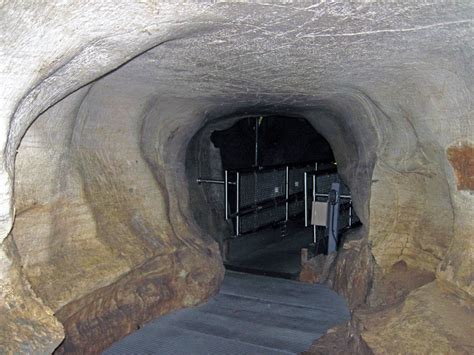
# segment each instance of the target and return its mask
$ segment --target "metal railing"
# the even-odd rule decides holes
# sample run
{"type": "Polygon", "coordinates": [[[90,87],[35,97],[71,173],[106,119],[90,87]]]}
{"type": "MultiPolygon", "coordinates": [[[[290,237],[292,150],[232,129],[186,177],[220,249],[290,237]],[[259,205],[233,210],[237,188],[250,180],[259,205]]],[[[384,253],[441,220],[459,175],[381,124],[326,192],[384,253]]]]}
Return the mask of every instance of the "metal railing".
{"type": "MultiPolygon", "coordinates": [[[[279,220],[273,220],[270,224],[281,222],[287,222],[290,217],[290,206],[295,203],[303,200],[303,191],[290,191],[290,170],[294,168],[304,169],[304,165],[299,164],[290,167],[289,165],[275,167],[246,169],[242,171],[234,171],[224,170],[224,180],[209,178],[198,178],[196,181],[200,184],[215,184],[224,186],[225,220],[235,219],[235,236],[239,236],[243,233],[247,233],[246,229],[242,230],[241,222],[244,217],[248,218],[252,214],[257,214],[270,209],[278,208],[284,206],[284,213],[279,220]],[[284,168],[284,183],[281,179],[276,184],[284,188],[284,192],[282,191],[277,194],[269,193],[268,187],[273,185],[267,181],[265,187],[267,192],[262,192],[257,183],[257,174],[264,174],[281,173],[281,177],[277,177],[276,181],[282,177],[284,168]],[[257,194],[253,196],[242,198],[242,174],[246,179],[247,192],[248,190],[248,185],[251,181],[252,173],[254,177],[255,187],[251,192],[257,194]],[[235,197],[235,207],[230,206],[230,197],[235,197]],[[230,186],[233,187],[232,191],[228,191],[230,186]]],[[[268,224],[254,226],[253,231],[267,226],[268,224]]],[[[265,184],[266,177],[261,183],[265,184]]],[[[250,222],[247,218],[246,222],[250,222]]]]}
{"type": "MultiPolygon", "coordinates": [[[[304,221],[305,227],[309,227],[308,209],[309,193],[308,178],[311,177],[312,179],[312,202],[317,201],[317,198],[322,198],[329,199],[329,193],[322,193],[318,192],[318,178],[326,176],[335,175],[334,182],[339,182],[339,177],[336,169],[318,171],[317,166],[316,166],[314,171],[309,171],[304,173],[304,199],[305,203],[304,212],[304,221]]],[[[342,200],[348,200],[345,202],[341,203],[341,205],[349,204],[348,223],[349,228],[352,226],[353,222],[352,195],[350,193],[346,194],[341,194],[337,197],[342,200]]],[[[317,241],[317,226],[313,224],[313,242],[316,243],[317,241]]]]}
{"type": "MultiPolygon", "coordinates": [[[[284,216],[280,219],[271,221],[270,224],[281,222],[288,222],[290,215],[290,205],[293,206],[298,202],[304,201],[304,226],[308,228],[309,224],[308,212],[309,208],[308,204],[310,187],[312,190],[312,200],[313,202],[320,198],[328,198],[330,193],[324,193],[318,192],[318,178],[328,175],[337,175],[337,169],[331,169],[319,170],[316,162],[312,171],[304,171],[303,176],[303,189],[290,191],[290,169],[304,168],[299,165],[291,166],[284,166],[284,194],[276,196],[259,197],[255,196],[251,203],[249,203],[249,198],[245,197],[245,206],[241,206],[242,202],[241,180],[242,176],[240,171],[224,171],[224,180],[205,178],[197,178],[198,184],[211,184],[224,185],[225,220],[234,220],[235,224],[235,237],[240,236],[242,232],[241,224],[242,218],[247,218],[252,214],[256,214],[261,213],[266,210],[279,208],[284,205],[284,216]],[[233,193],[235,193],[235,206],[231,209],[229,201],[229,186],[233,187],[233,193]],[[309,177],[311,177],[312,187],[309,186],[309,177]]],[[[352,199],[350,194],[340,194],[339,199],[349,200],[345,204],[349,204],[348,226],[352,226],[353,220],[352,199]]],[[[244,176],[251,174],[256,174],[266,171],[282,171],[274,167],[266,169],[248,169],[243,172],[244,176]]],[[[316,242],[316,226],[313,224],[313,241],[316,242]]],[[[253,231],[269,225],[264,223],[263,225],[254,227],[253,231]]],[[[256,187],[254,192],[256,195],[258,187],[256,182],[256,187]]],[[[294,169],[293,178],[297,171],[294,169]]],[[[249,232],[244,229],[243,233],[249,232]]]]}

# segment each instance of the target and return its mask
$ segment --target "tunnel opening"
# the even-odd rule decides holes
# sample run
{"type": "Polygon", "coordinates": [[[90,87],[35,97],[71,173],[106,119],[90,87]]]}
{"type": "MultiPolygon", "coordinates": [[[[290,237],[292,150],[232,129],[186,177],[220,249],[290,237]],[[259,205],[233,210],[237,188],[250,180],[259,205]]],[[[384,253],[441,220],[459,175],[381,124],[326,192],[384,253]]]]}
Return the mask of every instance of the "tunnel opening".
{"type": "Polygon", "coordinates": [[[198,149],[197,169],[190,173],[197,173],[197,186],[190,185],[190,190],[197,189],[201,192],[200,198],[192,198],[194,204],[207,204],[207,209],[195,208],[194,218],[205,229],[209,211],[217,215],[210,219],[225,221],[218,229],[211,231],[215,240],[219,242],[223,260],[227,269],[237,271],[294,279],[298,279],[304,261],[317,255],[335,252],[342,243],[345,233],[361,224],[353,208],[350,190],[338,173],[334,154],[327,140],[303,116],[284,114],[256,114],[243,117],[227,117],[228,127],[218,127],[210,121],[196,135],[195,142],[191,141],[188,155],[196,162],[193,150],[198,149]],[[202,175],[211,172],[211,176],[202,175]]]}
{"type": "MultiPolygon", "coordinates": [[[[288,159],[274,134],[280,132],[292,144],[291,126],[300,123],[305,132],[316,129],[331,141],[332,152],[315,157],[296,159],[289,162],[309,173],[333,169],[336,156],[340,173],[356,195],[363,220],[368,221],[369,192],[374,161],[369,140],[360,139],[370,130],[366,113],[371,106],[357,95],[336,95],[330,100],[322,100],[300,115],[273,114],[234,116],[206,115],[207,105],[201,106],[197,120],[194,108],[176,115],[176,107],[182,108],[182,100],[171,100],[164,106],[140,101],[133,86],[123,93],[123,87],[114,82],[117,78],[111,75],[76,93],[51,108],[33,124],[22,142],[17,159],[16,193],[19,198],[17,218],[13,233],[25,274],[37,293],[52,308],[67,330],[66,337],[58,352],[91,346],[87,340],[105,325],[97,322],[96,307],[102,312],[101,318],[120,319],[114,327],[107,328],[101,349],[131,330],[129,324],[139,327],[151,319],[180,308],[196,305],[217,292],[221,276],[221,258],[230,250],[245,250],[250,237],[232,238],[237,234],[235,221],[226,221],[222,184],[198,184],[198,179],[223,180],[224,167],[244,171],[280,174],[288,159]],[[252,122],[273,127],[269,141],[275,144],[277,154],[267,154],[268,165],[242,163],[233,167],[234,162],[220,153],[218,133],[227,131],[241,122],[253,138],[252,122]],[[27,241],[33,230],[47,248],[32,250],[27,241]],[[102,307],[101,300],[122,297],[119,304],[130,304],[128,312],[113,304],[102,307]],[[38,175],[31,172],[41,170],[49,176],[49,184],[40,187],[37,182],[38,175]],[[38,157],[33,168],[30,163],[30,156],[38,157]],[[140,307],[144,293],[148,306],[140,307]],[[216,238],[220,249],[220,258],[214,244],[216,238]],[[320,160],[316,171],[313,159],[320,160]],[[44,279],[55,279],[54,283],[45,283],[44,279]]],[[[330,264],[334,275],[322,281],[330,282],[354,305],[365,303],[372,280],[371,258],[366,242],[366,234],[350,241],[357,246],[330,264]]],[[[296,272],[286,269],[246,267],[247,259],[236,257],[240,270],[293,278],[296,272]]],[[[266,228],[281,239],[281,223],[272,224],[266,228]]],[[[280,188],[271,199],[273,206],[285,188],[280,188]]],[[[298,265],[303,244],[297,244],[298,265]]],[[[421,281],[427,283],[433,279],[430,273],[421,281]]],[[[229,180],[230,191],[238,182],[229,180]]],[[[312,187],[313,174],[308,180],[309,191],[312,187]]],[[[255,158],[255,150],[249,149],[248,155],[255,158]]],[[[275,193],[275,185],[270,184],[270,194],[275,193]]],[[[255,235],[255,225],[248,230],[255,235]]],[[[267,240],[255,249],[268,245],[267,240]]],[[[293,151],[308,152],[301,147],[293,151]]],[[[229,197],[229,206],[236,201],[229,197]]]]}
{"type": "MultiPolygon", "coordinates": [[[[346,176],[355,176],[360,183],[345,179],[359,191],[359,203],[364,204],[368,180],[363,178],[372,168],[353,170],[360,165],[357,144],[359,140],[345,121],[348,115],[333,109],[328,101],[318,102],[303,114],[251,114],[222,116],[222,109],[213,110],[215,103],[198,100],[189,106],[183,104],[186,100],[173,98],[162,102],[142,94],[148,89],[129,82],[129,75],[123,75],[133,62],[67,97],[39,116],[27,131],[19,147],[16,163],[15,193],[18,199],[16,221],[12,235],[25,276],[41,299],[51,308],[66,330],[66,338],[56,352],[61,353],[83,348],[102,349],[133,329],[139,328],[152,319],[180,308],[193,306],[207,300],[217,292],[223,277],[222,258],[229,258],[241,270],[273,276],[296,278],[299,271],[302,247],[323,254],[327,253],[324,244],[317,244],[313,233],[312,245],[305,245],[311,238],[311,230],[320,234],[323,230],[310,226],[291,252],[290,263],[283,264],[283,268],[246,266],[247,260],[234,254],[238,250],[260,252],[276,239],[286,239],[292,221],[295,230],[301,229],[301,212],[289,213],[286,225],[277,219],[259,226],[259,213],[247,231],[238,234],[236,221],[225,221],[221,184],[208,185],[216,190],[206,192],[198,182],[204,176],[222,176],[225,167],[239,171],[250,178],[268,173],[282,177],[294,188],[303,188],[301,173],[308,172],[308,199],[301,199],[304,192],[294,190],[295,200],[281,199],[286,183],[271,184],[263,189],[271,194],[261,201],[277,207],[308,204],[306,211],[311,220],[312,197],[323,199],[326,204],[329,196],[313,196],[313,177],[331,175],[336,183],[342,180],[334,171],[336,155],[346,176]],[[235,127],[248,130],[253,138],[258,126],[265,150],[254,152],[255,142],[251,144],[250,156],[257,157],[257,163],[248,165],[249,158],[244,156],[238,164],[226,155],[226,144],[219,148],[219,134],[235,127]],[[249,246],[248,240],[258,240],[259,227],[265,227],[271,237],[249,246]],[[28,239],[33,230],[42,249],[32,249],[28,239]],[[91,345],[88,340],[101,330],[101,342],[91,345]],[[334,153],[325,138],[317,133],[315,126],[334,142],[334,153]],[[299,174],[299,179],[285,179],[293,170],[299,174]],[[36,182],[47,177],[43,186],[36,182]],[[103,305],[102,299],[115,301],[103,305]]],[[[347,319],[346,304],[334,293],[329,295],[341,312],[336,312],[335,324],[347,319]]],[[[227,111],[235,111],[234,102],[229,100],[227,111]]],[[[230,191],[238,182],[229,180],[230,191]]],[[[230,196],[229,206],[237,201],[230,196]]],[[[275,260],[273,250],[268,260],[275,260]]],[[[328,189],[318,193],[329,195],[328,189]]],[[[357,121],[359,115],[349,116],[357,121]]],[[[229,214],[237,212],[229,207],[229,214]]],[[[240,131],[238,136],[247,141],[240,131]]]]}
{"type": "MultiPolygon", "coordinates": [[[[472,268],[472,68],[472,3],[355,4],[323,3],[314,5],[200,2],[183,6],[167,2],[132,1],[108,5],[96,0],[80,7],[68,0],[39,7],[29,1],[7,2],[2,8],[6,50],[2,51],[2,160],[0,192],[0,285],[0,353],[50,353],[63,341],[57,352],[95,353],[157,316],[204,302],[217,293],[223,278],[222,253],[225,244],[213,240],[235,235],[235,223],[223,219],[222,186],[213,185],[206,195],[196,183],[198,177],[222,177],[223,166],[201,165],[201,174],[194,173],[191,158],[220,162],[220,151],[210,145],[210,133],[231,127],[229,121],[217,124],[207,136],[195,134],[207,121],[246,107],[255,108],[283,106],[304,117],[330,142],[341,175],[349,186],[363,228],[360,234],[350,234],[334,259],[321,253],[311,260],[313,283],[325,282],[348,300],[353,320],[344,329],[327,334],[331,344],[347,342],[341,353],[470,353],[473,348],[470,305],[473,297],[472,268]],[[202,143],[209,148],[191,150],[202,143]]],[[[231,331],[247,330],[246,323],[240,323],[231,331]]],[[[316,353],[332,353],[325,348],[316,353]]]]}
{"type": "MultiPolygon", "coordinates": [[[[13,236],[26,277],[35,291],[66,328],[66,337],[58,352],[91,346],[86,339],[95,338],[105,323],[96,319],[115,319],[113,327],[106,327],[103,339],[94,345],[99,349],[153,318],[179,308],[196,305],[217,292],[223,276],[222,256],[226,257],[225,250],[239,250],[238,243],[249,238],[236,238],[237,246],[228,246],[219,239],[236,236],[236,223],[222,218],[222,191],[206,194],[196,187],[197,179],[204,176],[222,176],[224,159],[211,139],[212,132],[227,129],[241,117],[222,115],[239,111],[238,107],[276,107],[283,98],[277,94],[263,100],[250,93],[239,100],[232,96],[175,96],[167,94],[158,97],[155,91],[158,83],[147,73],[157,71],[155,57],[164,47],[158,47],[137,57],[120,68],[75,92],[46,110],[26,132],[17,155],[15,187],[17,213],[13,236]],[[27,239],[33,230],[42,249],[32,249],[27,239]],[[217,175],[195,175],[195,168],[203,173],[215,171],[217,175]],[[116,303],[101,305],[103,299],[118,299],[116,303]],[[198,149],[203,139],[209,152],[198,149]],[[41,187],[37,182],[38,176],[48,181],[41,187]],[[208,159],[208,163],[195,165],[197,161],[208,159]],[[36,156],[33,167],[30,163],[30,156],[36,156]],[[212,128],[209,137],[201,133],[212,128]],[[196,152],[202,156],[194,160],[196,152]],[[214,198],[217,203],[206,203],[214,198]]],[[[369,140],[360,145],[361,135],[373,129],[365,114],[366,108],[357,91],[342,89],[295,97],[291,107],[297,114],[263,114],[261,125],[282,120],[276,132],[292,133],[289,127],[300,122],[307,134],[309,123],[330,140],[334,149],[318,162],[318,170],[323,170],[325,164],[332,167],[336,155],[344,177],[355,189],[360,210],[367,221],[368,198],[374,153],[369,140]]],[[[281,163],[302,164],[302,170],[316,170],[312,160],[306,167],[307,158],[291,161],[287,150],[275,149],[279,154],[267,155],[268,165],[262,168],[281,175],[281,163]]],[[[271,222],[269,231],[287,234],[279,221],[271,222]]],[[[284,271],[278,274],[294,278],[296,273],[284,271]]],[[[278,140],[270,135],[269,141],[278,147],[278,140]]],[[[258,171],[259,163],[244,168],[258,171]]],[[[250,114],[254,121],[260,121],[261,115],[250,114]]],[[[284,189],[280,186],[276,194],[280,196],[284,189]]],[[[291,134],[282,136],[291,142],[291,134]]],[[[307,181],[311,190],[312,177],[307,181]]],[[[269,275],[274,270],[263,270],[269,275]]],[[[320,149],[308,150],[321,153],[320,149]]],[[[255,224],[248,232],[254,232],[255,224]]]]}

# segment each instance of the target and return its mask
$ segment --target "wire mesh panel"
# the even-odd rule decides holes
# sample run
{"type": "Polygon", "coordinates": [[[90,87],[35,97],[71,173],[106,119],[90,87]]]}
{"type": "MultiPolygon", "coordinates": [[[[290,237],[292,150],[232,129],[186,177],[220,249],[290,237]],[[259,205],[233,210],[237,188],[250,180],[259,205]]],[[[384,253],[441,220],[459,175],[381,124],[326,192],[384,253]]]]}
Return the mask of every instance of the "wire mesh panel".
{"type": "MultiPolygon", "coordinates": [[[[286,193],[285,188],[285,169],[271,169],[273,170],[258,171],[241,174],[240,189],[240,206],[241,210],[247,208],[254,208],[263,202],[270,202],[278,198],[284,198],[286,193]]],[[[241,216],[240,223],[241,232],[244,233],[255,230],[262,227],[285,219],[285,206],[280,205],[260,210],[255,210],[252,214],[241,216]]]]}
{"type": "Polygon", "coordinates": [[[304,191],[304,173],[313,168],[312,164],[307,166],[290,168],[289,173],[289,195],[293,197],[289,200],[291,200],[289,204],[289,216],[294,217],[304,213],[304,199],[303,195],[304,191]]]}
{"type": "Polygon", "coordinates": [[[320,193],[327,194],[331,189],[331,187],[332,183],[340,181],[339,179],[339,175],[336,173],[332,174],[329,174],[316,177],[316,193],[320,193]]]}
{"type": "Polygon", "coordinates": [[[256,174],[252,173],[245,174],[241,174],[240,181],[240,203],[241,207],[250,206],[255,203],[255,197],[256,193],[255,192],[257,187],[256,184],[256,174]]]}
{"type": "MultiPolygon", "coordinates": [[[[240,182],[240,211],[250,208],[255,208],[263,203],[271,204],[263,209],[256,210],[250,214],[242,216],[240,220],[240,229],[242,234],[271,224],[286,220],[286,207],[284,201],[286,194],[286,168],[282,167],[269,170],[264,170],[245,173],[241,173],[240,182]],[[274,202],[274,206],[270,205],[274,202]]],[[[304,187],[304,172],[311,168],[309,165],[305,167],[290,167],[288,173],[288,193],[290,197],[288,205],[288,213],[289,217],[295,216],[304,213],[304,207],[303,191],[304,187]]]]}
{"type": "MultiPolygon", "coordinates": [[[[324,175],[316,176],[316,193],[321,194],[328,194],[331,189],[332,183],[336,182],[340,182],[340,191],[341,195],[350,195],[350,191],[349,189],[340,178],[339,174],[335,173],[324,175]]],[[[312,190],[312,181],[310,184],[312,190]]]]}
{"type": "MultiPolygon", "coordinates": [[[[258,170],[250,172],[241,172],[240,177],[239,210],[247,212],[240,217],[239,225],[241,233],[251,232],[268,225],[274,224],[286,220],[286,212],[285,200],[286,192],[286,170],[284,167],[265,170],[258,170]]],[[[288,217],[292,218],[303,214],[305,209],[304,192],[304,173],[313,170],[312,164],[307,166],[291,167],[288,171],[288,217]]],[[[313,197],[313,177],[316,182],[316,194],[327,195],[331,189],[331,184],[338,181],[341,185],[341,195],[350,195],[348,187],[342,182],[338,174],[334,172],[323,175],[308,176],[308,204],[310,208],[313,197]]],[[[352,218],[354,222],[358,218],[349,208],[348,199],[342,199],[339,217],[339,226],[343,228],[349,225],[349,214],[352,213],[352,218]]],[[[315,200],[326,202],[328,196],[317,196],[315,200]]]]}
{"type": "Polygon", "coordinates": [[[276,206],[276,207],[258,211],[248,215],[242,216],[240,221],[241,231],[243,233],[251,232],[264,226],[270,225],[276,223],[285,219],[285,206],[276,206]]]}
{"type": "Polygon", "coordinates": [[[290,169],[289,172],[289,191],[290,195],[296,193],[303,192],[304,186],[304,172],[310,169],[309,165],[308,167],[294,168],[290,169]]]}
{"type": "Polygon", "coordinates": [[[290,203],[289,204],[289,216],[293,217],[302,214],[304,211],[304,200],[305,199],[301,198],[300,199],[293,201],[290,203]]]}
{"type": "Polygon", "coordinates": [[[285,170],[275,170],[269,171],[261,172],[257,174],[257,187],[255,197],[256,202],[260,202],[269,199],[285,196],[285,170]]]}
{"type": "Polygon", "coordinates": [[[258,203],[278,197],[285,197],[285,169],[276,170],[254,172],[241,174],[240,190],[241,192],[240,196],[241,208],[258,204],[258,203]]]}

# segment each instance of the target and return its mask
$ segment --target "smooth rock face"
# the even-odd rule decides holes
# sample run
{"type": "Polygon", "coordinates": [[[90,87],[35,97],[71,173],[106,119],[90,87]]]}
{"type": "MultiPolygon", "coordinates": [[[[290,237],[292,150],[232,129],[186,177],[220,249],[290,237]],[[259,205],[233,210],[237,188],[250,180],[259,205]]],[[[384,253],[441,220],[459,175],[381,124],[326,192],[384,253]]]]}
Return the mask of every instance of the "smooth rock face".
{"type": "Polygon", "coordinates": [[[452,145],[447,150],[448,159],[455,172],[457,188],[459,190],[465,190],[470,191],[474,190],[474,146],[469,142],[459,142],[458,144],[452,145]]]}
{"type": "MultiPolygon", "coordinates": [[[[184,222],[175,221],[179,212],[172,212],[176,205],[186,200],[185,191],[169,196],[171,182],[166,185],[166,179],[178,182],[177,174],[170,165],[164,170],[164,163],[158,160],[169,158],[159,149],[167,149],[174,143],[169,139],[165,140],[168,146],[154,146],[148,151],[141,150],[144,142],[160,142],[155,135],[164,133],[167,119],[158,120],[157,126],[151,121],[156,119],[149,107],[146,93],[129,101],[118,85],[116,93],[111,92],[106,80],[91,87],[84,88],[65,99],[43,114],[27,132],[16,160],[16,195],[20,201],[12,236],[23,264],[23,272],[36,293],[54,312],[65,328],[66,337],[57,352],[98,352],[116,340],[157,316],[175,309],[200,303],[215,293],[223,276],[223,269],[217,245],[210,239],[206,240],[184,222]],[[39,175],[44,179],[41,187],[36,183],[39,175]],[[108,101],[107,110],[97,103],[108,101]],[[147,124],[146,136],[141,128],[147,124]],[[144,109],[149,116],[141,114],[144,109]],[[109,133],[102,137],[104,130],[109,133]]],[[[137,88],[129,88],[139,95],[137,88]]]]}
{"type": "Polygon", "coordinates": [[[367,299],[371,290],[374,277],[374,267],[373,258],[367,240],[367,230],[363,227],[352,230],[346,234],[343,246],[337,253],[333,253],[327,256],[322,254],[310,259],[302,265],[302,270],[300,274],[299,280],[303,282],[314,283],[326,283],[336,291],[344,296],[347,300],[350,308],[354,309],[367,303],[367,299]]]}
{"type": "Polygon", "coordinates": [[[351,189],[365,232],[348,239],[342,251],[327,265],[324,278],[346,297],[355,311],[352,322],[343,331],[353,349],[381,353],[431,352],[437,348],[450,353],[462,353],[474,345],[466,334],[471,330],[460,322],[452,326],[455,315],[474,324],[469,310],[474,298],[472,267],[474,221],[472,173],[474,124],[472,113],[472,3],[438,4],[319,3],[295,4],[258,3],[129,1],[120,3],[62,1],[40,4],[26,1],[4,1],[0,7],[0,145],[2,160],[0,170],[0,352],[50,353],[62,342],[58,352],[98,351],[148,320],[176,308],[198,304],[217,291],[223,273],[218,244],[229,231],[220,214],[221,193],[213,187],[202,191],[194,182],[199,173],[219,173],[218,155],[207,138],[212,129],[226,129],[244,113],[285,113],[306,118],[331,144],[342,176],[351,189]]]}
{"type": "Polygon", "coordinates": [[[374,353],[389,354],[399,352],[402,348],[413,354],[425,353],[438,354],[470,354],[474,343],[472,337],[474,326],[472,321],[474,314],[471,306],[450,293],[443,292],[435,281],[413,291],[407,296],[403,303],[379,312],[364,315],[362,337],[369,347],[374,353]]]}

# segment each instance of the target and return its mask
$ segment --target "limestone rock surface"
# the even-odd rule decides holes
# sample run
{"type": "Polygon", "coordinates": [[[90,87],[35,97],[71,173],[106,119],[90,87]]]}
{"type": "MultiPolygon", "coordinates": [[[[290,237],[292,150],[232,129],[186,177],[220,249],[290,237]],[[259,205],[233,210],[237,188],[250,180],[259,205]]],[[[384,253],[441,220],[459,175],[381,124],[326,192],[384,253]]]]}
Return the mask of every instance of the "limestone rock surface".
{"type": "Polygon", "coordinates": [[[0,296],[3,303],[0,309],[0,318],[2,323],[0,335],[0,341],[2,353],[8,354],[13,353],[52,353],[62,340],[64,336],[64,329],[60,322],[55,318],[53,313],[49,307],[45,306],[41,299],[37,297],[31,287],[25,280],[24,276],[20,271],[18,255],[14,255],[14,247],[10,248],[6,246],[9,250],[7,255],[4,250],[0,250],[0,255],[4,258],[2,261],[2,271],[4,278],[8,277],[8,282],[2,281],[0,284],[0,296]],[[6,265],[5,261],[7,257],[11,260],[11,264],[6,265]]]}
{"type": "Polygon", "coordinates": [[[407,353],[418,354],[471,354],[474,346],[474,340],[472,336],[474,329],[474,320],[473,304],[459,299],[456,295],[443,291],[436,281],[425,285],[411,292],[402,303],[379,312],[364,315],[365,319],[362,321],[364,328],[361,333],[361,337],[375,354],[390,354],[399,352],[404,348],[407,353]]]}
{"type": "Polygon", "coordinates": [[[419,352],[435,351],[429,341],[445,352],[469,352],[468,323],[453,325],[449,310],[467,322],[473,318],[467,307],[474,297],[472,269],[474,222],[472,175],[474,123],[473,117],[472,2],[353,3],[195,2],[140,1],[104,2],[99,0],[34,2],[25,0],[6,0],[0,4],[0,200],[0,352],[50,353],[64,340],[58,352],[98,351],[144,322],[173,309],[201,302],[218,290],[223,271],[219,250],[231,227],[222,220],[222,191],[201,189],[194,183],[200,174],[220,172],[217,155],[205,138],[212,129],[229,127],[240,115],[274,113],[304,117],[331,143],[342,177],[352,191],[354,206],[364,226],[363,234],[350,237],[337,256],[320,262],[324,270],[313,280],[325,280],[347,297],[354,311],[353,320],[342,332],[356,351],[408,353],[411,345],[419,352]],[[387,324],[397,331],[390,339],[387,324]]]}

